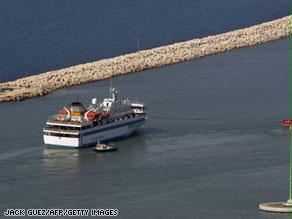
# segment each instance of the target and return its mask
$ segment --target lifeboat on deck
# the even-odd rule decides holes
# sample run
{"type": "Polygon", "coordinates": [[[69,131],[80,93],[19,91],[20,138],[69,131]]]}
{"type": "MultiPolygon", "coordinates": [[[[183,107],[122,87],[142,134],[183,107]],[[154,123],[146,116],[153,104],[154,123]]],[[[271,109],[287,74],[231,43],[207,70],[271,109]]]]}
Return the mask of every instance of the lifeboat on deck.
{"type": "Polygon", "coordinates": [[[100,114],[101,116],[102,112],[98,111],[90,111],[92,110],[88,111],[85,113],[85,118],[90,121],[93,121],[97,119],[100,114]]]}
{"type": "Polygon", "coordinates": [[[60,109],[58,113],[60,115],[64,115],[65,116],[69,114],[69,110],[64,107],[65,108],[60,109]]]}
{"type": "Polygon", "coordinates": [[[61,109],[60,109],[58,113],[58,118],[57,116],[58,120],[64,120],[70,118],[70,114],[71,114],[69,110],[65,107],[61,109]]]}
{"type": "Polygon", "coordinates": [[[291,119],[283,119],[285,120],[281,120],[283,121],[281,122],[283,127],[291,127],[291,119]]]}
{"type": "Polygon", "coordinates": [[[94,121],[96,118],[96,114],[94,112],[90,111],[89,111],[85,113],[85,118],[90,121],[94,121]]]}

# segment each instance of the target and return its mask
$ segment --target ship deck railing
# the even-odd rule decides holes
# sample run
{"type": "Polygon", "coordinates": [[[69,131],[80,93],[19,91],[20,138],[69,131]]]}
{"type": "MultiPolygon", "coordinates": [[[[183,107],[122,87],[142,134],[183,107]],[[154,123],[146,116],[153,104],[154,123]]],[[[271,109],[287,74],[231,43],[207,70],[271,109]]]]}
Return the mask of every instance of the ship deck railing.
{"type": "Polygon", "coordinates": [[[85,117],[79,116],[71,116],[69,119],[67,116],[59,115],[56,115],[49,117],[47,122],[50,123],[56,123],[66,125],[72,125],[83,126],[87,126],[91,124],[92,123],[84,118],[85,117]]]}
{"type": "Polygon", "coordinates": [[[76,135],[80,134],[79,133],[79,131],[75,129],[75,130],[71,128],[67,127],[58,128],[56,127],[47,127],[43,129],[46,132],[50,132],[57,133],[64,132],[76,135]]]}

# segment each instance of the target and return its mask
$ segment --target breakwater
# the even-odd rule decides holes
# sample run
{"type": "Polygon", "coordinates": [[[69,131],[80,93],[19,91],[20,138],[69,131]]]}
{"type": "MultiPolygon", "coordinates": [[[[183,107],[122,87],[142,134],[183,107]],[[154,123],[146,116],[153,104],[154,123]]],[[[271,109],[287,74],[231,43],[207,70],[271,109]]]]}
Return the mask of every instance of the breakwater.
{"type": "Polygon", "coordinates": [[[253,26],[248,28],[241,29],[221,34],[188,41],[137,52],[116,57],[78,65],[62,69],[20,79],[10,82],[0,83],[0,102],[25,99],[27,98],[45,95],[57,89],[89,82],[93,81],[106,79],[110,77],[162,66],[172,64],[222,52],[230,51],[234,49],[241,48],[271,41],[291,36],[291,15],[283,18],[253,26]]]}

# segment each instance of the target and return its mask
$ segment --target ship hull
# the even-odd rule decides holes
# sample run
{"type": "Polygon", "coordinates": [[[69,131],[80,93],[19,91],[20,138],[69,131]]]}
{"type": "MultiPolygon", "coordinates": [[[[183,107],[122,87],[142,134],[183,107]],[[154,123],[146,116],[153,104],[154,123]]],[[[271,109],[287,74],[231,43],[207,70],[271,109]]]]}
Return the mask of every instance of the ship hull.
{"type": "Polygon", "coordinates": [[[129,136],[136,131],[139,127],[143,125],[147,117],[145,115],[139,116],[129,119],[108,124],[103,126],[95,127],[80,131],[80,136],[76,137],[64,137],[52,136],[44,134],[44,141],[45,145],[49,146],[60,147],[77,148],[81,148],[93,146],[98,143],[106,143],[114,141],[125,138],[129,136]]]}

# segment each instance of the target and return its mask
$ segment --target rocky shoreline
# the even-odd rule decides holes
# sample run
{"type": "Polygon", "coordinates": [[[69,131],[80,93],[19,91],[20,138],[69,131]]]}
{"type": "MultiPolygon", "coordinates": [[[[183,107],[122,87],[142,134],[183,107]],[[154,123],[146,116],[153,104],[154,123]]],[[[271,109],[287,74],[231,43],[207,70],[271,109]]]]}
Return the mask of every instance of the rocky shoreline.
{"type": "Polygon", "coordinates": [[[222,52],[230,51],[234,49],[241,48],[271,41],[291,36],[291,15],[283,18],[253,26],[248,28],[241,29],[221,34],[188,41],[137,52],[116,57],[78,65],[54,71],[47,72],[41,74],[23,78],[10,82],[0,83],[0,102],[4,102],[18,100],[45,95],[57,89],[85,83],[93,81],[106,79],[110,77],[162,66],[172,64],[222,52]]]}

